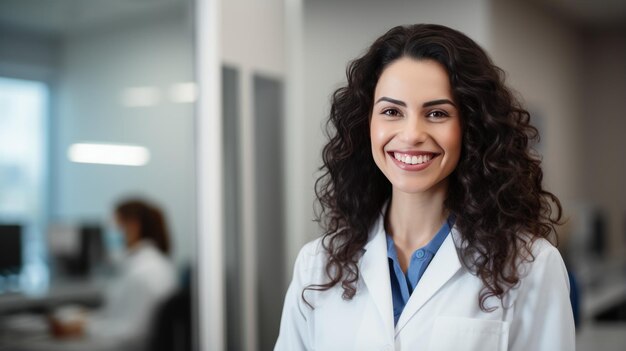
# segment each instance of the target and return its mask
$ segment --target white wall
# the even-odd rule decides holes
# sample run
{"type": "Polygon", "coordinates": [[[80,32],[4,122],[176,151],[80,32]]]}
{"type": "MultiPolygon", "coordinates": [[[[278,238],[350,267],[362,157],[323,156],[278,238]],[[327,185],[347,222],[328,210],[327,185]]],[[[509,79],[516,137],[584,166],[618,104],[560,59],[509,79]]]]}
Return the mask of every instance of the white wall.
{"type": "MultiPolygon", "coordinates": [[[[253,78],[256,74],[285,81],[286,72],[285,31],[285,0],[230,0],[220,2],[221,7],[220,40],[221,47],[220,56],[223,64],[238,71],[239,79],[238,86],[240,90],[237,99],[239,103],[239,133],[240,147],[239,168],[241,213],[236,214],[241,221],[239,268],[242,300],[235,303],[241,303],[242,316],[231,316],[236,322],[242,324],[243,349],[250,350],[264,349],[263,343],[269,343],[267,334],[262,335],[258,332],[275,325],[275,316],[264,315],[257,313],[260,309],[259,303],[263,298],[258,292],[260,271],[257,265],[257,252],[263,250],[270,251],[281,247],[280,243],[259,242],[261,234],[256,229],[257,215],[262,209],[256,208],[256,171],[258,167],[263,167],[262,160],[255,160],[255,149],[256,112],[252,107],[257,105],[254,100],[253,78]]],[[[261,306],[279,314],[282,306],[261,306]]],[[[289,151],[285,150],[285,158],[289,164],[289,151]]],[[[232,295],[226,299],[238,298],[232,295]]],[[[275,220],[282,221],[282,217],[275,220]]]]}
{"type": "Polygon", "coordinates": [[[224,63],[236,66],[240,68],[253,70],[267,74],[282,76],[285,71],[285,49],[284,0],[229,0],[222,2],[221,41],[221,55],[224,63]]]}
{"type": "Polygon", "coordinates": [[[53,158],[53,173],[52,216],[64,220],[107,219],[116,201],[127,195],[145,195],[164,207],[173,237],[174,257],[178,263],[187,262],[193,255],[191,243],[195,229],[193,104],[177,104],[168,100],[167,93],[172,83],[193,81],[192,33],[183,11],[175,11],[163,15],[73,34],[65,40],[61,62],[57,118],[52,123],[55,127],[53,158]],[[83,141],[139,144],[148,147],[151,153],[151,161],[144,167],[110,166],[70,163],[65,155],[70,144],[83,141]],[[162,98],[155,106],[141,107],[130,107],[122,105],[121,96],[123,89],[134,86],[152,86],[162,91],[162,98]]]}

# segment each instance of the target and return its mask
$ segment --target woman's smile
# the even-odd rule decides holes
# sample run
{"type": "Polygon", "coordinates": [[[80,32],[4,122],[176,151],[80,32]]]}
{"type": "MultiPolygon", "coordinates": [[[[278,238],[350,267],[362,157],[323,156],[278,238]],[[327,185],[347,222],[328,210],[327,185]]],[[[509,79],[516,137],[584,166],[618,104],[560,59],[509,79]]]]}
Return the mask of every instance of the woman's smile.
{"type": "Polygon", "coordinates": [[[395,162],[397,166],[404,170],[411,171],[420,171],[426,169],[430,165],[434,158],[438,157],[439,153],[419,151],[409,151],[405,152],[393,151],[386,152],[395,162]]]}

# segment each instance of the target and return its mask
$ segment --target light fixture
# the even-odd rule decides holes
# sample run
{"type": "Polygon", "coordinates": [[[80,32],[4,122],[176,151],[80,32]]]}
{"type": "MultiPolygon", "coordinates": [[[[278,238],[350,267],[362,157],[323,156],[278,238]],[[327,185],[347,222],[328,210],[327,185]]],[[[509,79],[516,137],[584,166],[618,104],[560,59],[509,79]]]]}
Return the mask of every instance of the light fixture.
{"type": "Polygon", "coordinates": [[[193,82],[179,82],[171,85],[169,89],[169,98],[171,102],[178,103],[191,103],[195,102],[197,98],[198,92],[197,84],[193,82]]]}
{"type": "Polygon", "coordinates": [[[158,88],[150,86],[145,86],[141,87],[133,87],[125,88],[122,92],[121,96],[122,104],[129,107],[144,107],[153,106],[160,102],[161,97],[161,93],[158,88]]]}
{"type": "Polygon", "coordinates": [[[146,147],[134,145],[103,143],[77,143],[72,145],[68,148],[67,155],[70,161],[80,163],[102,164],[111,165],[136,166],[142,166],[147,164],[150,159],[150,152],[146,147]]]}

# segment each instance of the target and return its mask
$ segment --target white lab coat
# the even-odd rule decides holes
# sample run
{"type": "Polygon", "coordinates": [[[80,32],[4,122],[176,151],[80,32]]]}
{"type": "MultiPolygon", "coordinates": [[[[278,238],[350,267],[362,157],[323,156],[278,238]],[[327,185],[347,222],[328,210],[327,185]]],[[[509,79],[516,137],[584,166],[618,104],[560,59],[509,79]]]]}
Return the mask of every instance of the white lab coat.
{"type": "Polygon", "coordinates": [[[176,275],[174,267],[170,261],[152,242],[142,241],[130,251],[120,266],[121,271],[119,277],[110,283],[105,295],[104,306],[87,318],[87,332],[91,339],[106,341],[111,345],[116,345],[117,349],[140,350],[144,345],[151,325],[153,313],[160,303],[174,291],[176,286],[176,275]]]}
{"type": "Polygon", "coordinates": [[[503,301],[505,309],[496,298],[489,299],[487,306],[499,307],[491,313],[479,309],[479,295],[483,286],[480,279],[471,273],[462,265],[457,252],[460,235],[454,228],[440,248],[422,277],[394,327],[393,311],[385,233],[381,216],[371,230],[370,237],[360,262],[360,275],[356,294],[352,300],[343,300],[340,284],[324,292],[306,290],[305,296],[314,309],[306,305],[301,296],[304,286],[327,281],[324,273],[326,255],[318,239],[304,246],[297,257],[292,281],[286,294],[279,336],[274,350],[281,351],[312,350],[354,350],[501,351],[575,351],[575,340],[573,316],[569,299],[569,286],[566,269],[559,253],[547,240],[536,240],[532,250],[536,259],[522,268],[524,274],[518,286],[509,292],[503,301]]]}

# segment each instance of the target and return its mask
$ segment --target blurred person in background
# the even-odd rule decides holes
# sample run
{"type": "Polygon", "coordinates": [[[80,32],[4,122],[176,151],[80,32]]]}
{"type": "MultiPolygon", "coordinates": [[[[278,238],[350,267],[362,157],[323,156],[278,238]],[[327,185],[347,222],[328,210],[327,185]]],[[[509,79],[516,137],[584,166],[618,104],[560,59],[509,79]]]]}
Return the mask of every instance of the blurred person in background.
{"type": "Polygon", "coordinates": [[[505,85],[503,73],[477,43],[458,31],[439,25],[397,26],[375,41],[363,56],[351,62],[347,70],[347,85],[337,90],[332,97],[328,134],[330,139],[323,151],[323,173],[316,185],[325,235],[303,247],[296,260],[292,282],[286,295],[276,350],[428,350],[571,351],[576,347],[566,268],[557,249],[550,242],[561,219],[561,204],[554,195],[542,187],[543,171],[530,145],[539,133],[530,123],[530,116],[505,85]]]}
{"type": "Polygon", "coordinates": [[[169,257],[170,243],[166,222],[162,211],[154,205],[139,199],[130,199],[117,204],[114,215],[117,225],[124,234],[127,249],[125,257],[119,266],[120,272],[106,291],[104,305],[99,309],[90,313],[76,312],[63,308],[54,315],[51,321],[53,333],[58,337],[77,336],[87,336],[95,341],[101,340],[120,349],[137,350],[143,349],[150,332],[153,317],[160,304],[174,292],[177,280],[175,270],[169,257]]]}

